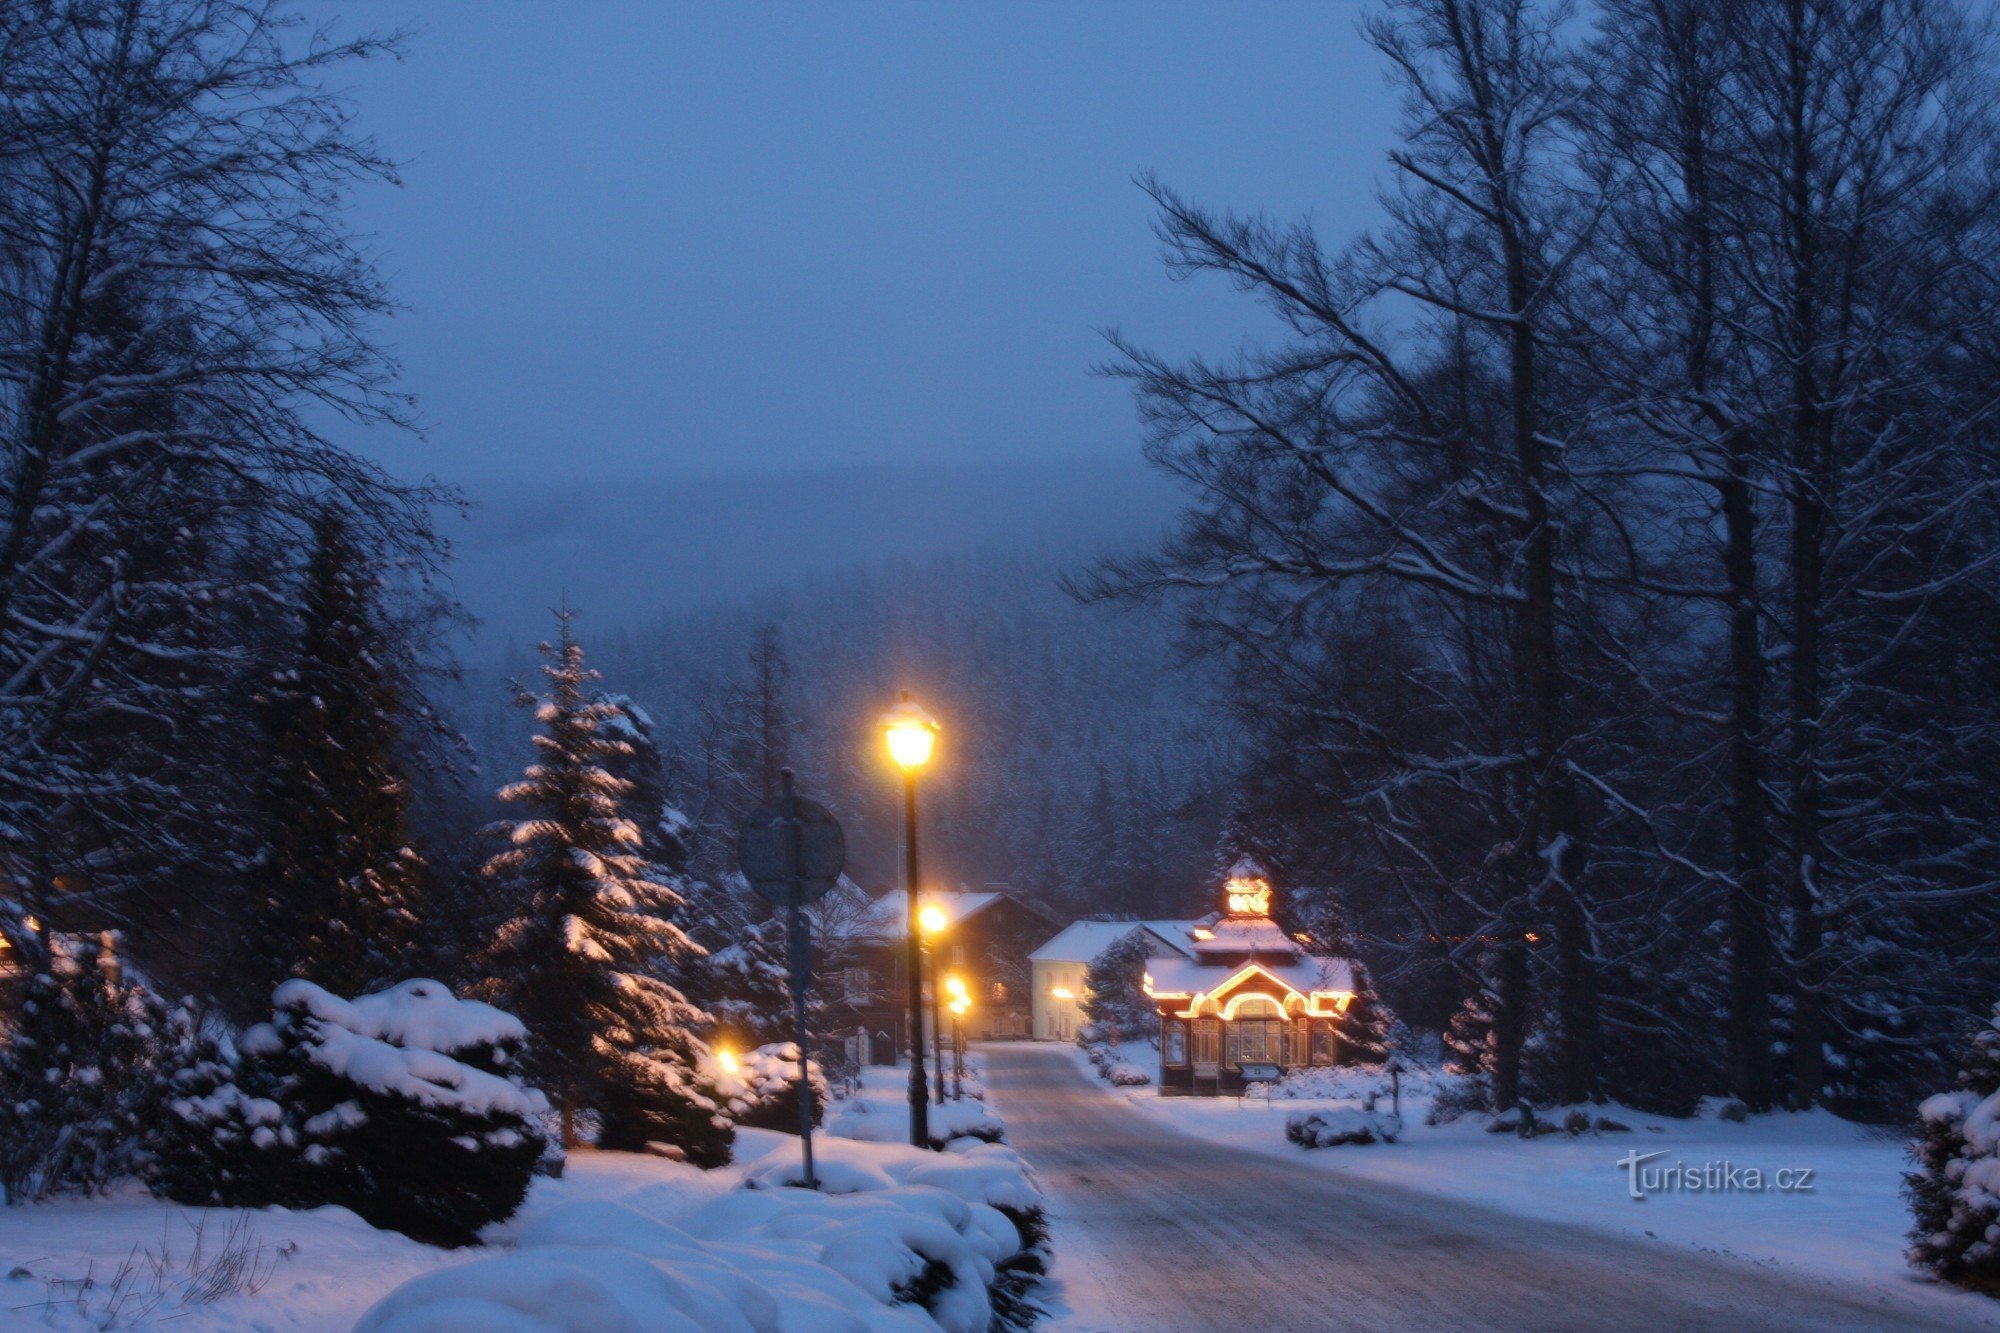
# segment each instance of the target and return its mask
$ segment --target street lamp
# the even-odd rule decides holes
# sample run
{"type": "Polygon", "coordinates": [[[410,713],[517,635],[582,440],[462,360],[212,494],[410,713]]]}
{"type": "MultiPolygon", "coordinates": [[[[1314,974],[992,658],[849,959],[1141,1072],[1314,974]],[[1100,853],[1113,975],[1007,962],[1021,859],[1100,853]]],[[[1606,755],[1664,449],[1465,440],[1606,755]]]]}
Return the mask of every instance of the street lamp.
{"type": "Polygon", "coordinates": [[[963,979],[957,976],[947,978],[947,989],[952,995],[949,1005],[954,1025],[954,1098],[963,1099],[963,1086],[965,1043],[963,1020],[971,1005],[969,990],[963,979]]]}
{"type": "Polygon", "coordinates": [[[939,724],[904,692],[899,703],[881,718],[887,751],[904,778],[905,835],[904,874],[909,916],[907,955],[911,1064],[909,1084],[910,1140],[915,1147],[929,1147],[926,1087],[922,1043],[922,997],[919,880],[916,807],[918,775],[932,757],[939,724]]]}
{"type": "Polygon", "coordinates": [[[1069,1002],[1074,1000],[1075,992],[1067,986],[1057,986],[1052,989],[1052,997],[1058,1002],[1059,1032],[1059,1040],[1069,1040],[1069,1002]]]}
{"type": "Polygon", "coordinates": [[[930,1003],[930,1023],[933,1041],[933,1059],[936,1072],[935,1099],[941,1106],[945,1099],[944,1070],[942,1055],[942,1026],[940,1018],[938,939],[950,926],[950,917],[943,908],[933,902],[920,908],[918,920],[929,957],[930,1003]]]}

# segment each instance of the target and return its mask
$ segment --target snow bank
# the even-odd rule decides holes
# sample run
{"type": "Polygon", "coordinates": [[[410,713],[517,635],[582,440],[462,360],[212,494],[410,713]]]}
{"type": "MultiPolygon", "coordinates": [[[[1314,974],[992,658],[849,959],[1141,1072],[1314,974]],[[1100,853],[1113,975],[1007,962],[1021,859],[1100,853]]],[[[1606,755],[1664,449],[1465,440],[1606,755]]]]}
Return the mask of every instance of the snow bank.
{"type": "Polygon", "coordinates": [[[755,1330],[827,1330],[838,1333],[926,1329],[932,1325],[916,1311],[887,1305],[823,1264],[801,1257],[796,1248],[705,1242],[680,1228],[624,1204],[586,1201],[556,1207],[524,1227],[516,1252],[418,1277],[379,1302],[356,1324],[356,1333],[455,1333],[470,1329],[525,1333],[581,1333],[585,1330],[737,1333],[755,1330]]]}
{"type": "MultiPolygon", "coordinates": [[[[846,1139],[885,1144],[907,1144],[909,1135],[906,1068],[872,1067],[863,1071],[859,1086],[828,1109],[824,1124],[827,1134],[846,1139]]],[[[962,1081],[966,1095],[928,1104],[927,1124],[932,1145],[942,1148],[962,1138],[992,1143],[1005,1141],[1005,1123],[998,1111],[982,1100],[985,1092],[976,1057],[968,1056],[968,1076],[962,1081]]]]}

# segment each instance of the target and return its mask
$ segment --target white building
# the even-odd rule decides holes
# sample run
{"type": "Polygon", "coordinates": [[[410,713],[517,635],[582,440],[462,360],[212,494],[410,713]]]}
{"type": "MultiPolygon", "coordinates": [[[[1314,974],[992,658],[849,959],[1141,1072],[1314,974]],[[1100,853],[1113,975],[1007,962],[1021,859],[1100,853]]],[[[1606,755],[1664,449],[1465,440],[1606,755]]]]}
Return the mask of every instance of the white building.
{"type": "Polygon", "coordinates": [[[1138,930],[1148,935],[1148,954],[1155,957],[1193,957],[1193,922],[1172,920],[1140,921],[1083,920],[1072,923],[1029,955],[1031,972],[1032,1034],[1036,1040],[1072,1041],[1084,1020],[1081,1007],[1085,992],[1085,977],[1090,965],[1110,947],[1138,930]]]}

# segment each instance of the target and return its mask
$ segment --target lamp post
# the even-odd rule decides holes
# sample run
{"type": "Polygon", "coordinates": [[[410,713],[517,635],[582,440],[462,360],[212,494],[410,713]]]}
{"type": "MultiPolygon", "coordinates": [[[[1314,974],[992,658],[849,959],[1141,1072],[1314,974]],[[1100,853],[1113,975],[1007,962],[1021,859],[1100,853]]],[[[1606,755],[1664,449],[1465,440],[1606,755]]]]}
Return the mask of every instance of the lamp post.
{"type": "Polygon", "coordinates": [[[963,1019],[971,1004],[969,996],[964,992],[963,983],[959,983],[956,977],[952,981],[958,984],[958,989],[949,1005],[954,1025],[954,1097],[963,1099],[963,1086],[965,1043],[963,1019]]]}
{"type": "Polygon", "coordinates": [[[932,902],[919,910],[919,922],[929,959],[930,1020],[935,1078],[935,1100],[941,1106],[945,1100],[944,1067],[942,1056],[942,1028],[940,1016],[938,941],[950,925],[949,914],[941,907],[932,902]]]}
{"type": "Polygon", "coordinates": [[[900,702],[881,718],[889,757],[903,774],[905,833],[904,875],[908,907],[907,961],[911,1067],[909,1080],[910,1140],[914,1147],[929,1147],[927,1106],[922,1034],[922,943],[920,935],[919,871],[917,829],[917,777],[932,757],[938,726],[936,720],[903,692],[900,702]]]}
{"type": "Polygon", "coordinates": [[[953,1096],[962,1100],[963,1094],[962,1088],[965,1046],[963,1019],[971,1004],[969,988],[963,978],[957,975],[945,978],[945,987],[950,995],[949,1008],[953,1020],[954,1054],[953,1096]]]}

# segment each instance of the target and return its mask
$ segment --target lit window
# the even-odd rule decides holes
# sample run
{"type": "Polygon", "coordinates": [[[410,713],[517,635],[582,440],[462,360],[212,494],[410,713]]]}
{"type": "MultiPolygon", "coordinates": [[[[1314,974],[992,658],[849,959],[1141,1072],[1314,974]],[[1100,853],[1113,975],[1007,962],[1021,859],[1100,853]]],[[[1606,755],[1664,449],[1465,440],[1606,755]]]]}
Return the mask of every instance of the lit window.
{"type": "Polygon", "coordinates": [[[1187,1028],[1184,1023],[1167,1018],[1164,1022],[1163,1041],[1164,1063],[1171,1066],[1185,1066],[1188,1062],[1187,1028]]]}
{"type": "Polygon", "coordinates": [[[1219,1024],[1216,1019],[1195,1019],[1192,1025],[1191,1043],[1192,1051],[1192,1060],[1195,1065],[1213,1068],[1219,1062],[1219,1024]]]}

